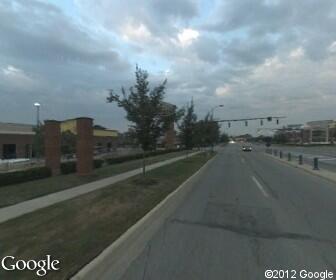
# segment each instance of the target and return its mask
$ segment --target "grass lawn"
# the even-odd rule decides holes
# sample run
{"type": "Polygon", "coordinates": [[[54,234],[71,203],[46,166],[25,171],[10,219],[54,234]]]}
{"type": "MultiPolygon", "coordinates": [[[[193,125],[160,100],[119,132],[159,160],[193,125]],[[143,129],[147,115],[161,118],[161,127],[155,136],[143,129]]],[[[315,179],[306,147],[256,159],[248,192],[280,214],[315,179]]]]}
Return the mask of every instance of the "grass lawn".
{"type": "MultiPolygon", "coordinates": [[[[0,208],[18,203],[27,200],[52,193],[81,185],[87,183],[108,177],[142,167],[142,159],[139,160],[135,160],[118,164],[108,165],[98,169],[95,169],[93,175],[84,177],[79,177],[75,174],[63,175],[18,184],[0,187],[0,208]]],[[[146,163],[150,164],[173,158],[185,154],[185,150],[180,152],[177,152],[146,158],[146,163]]]]}
{"type": "MultiPolygon", "coordinates": [[[[105,188],[40,210],[10,221],[0,224],[0,257],[11,255],[26,260],[33,259],[38,260],[44,258],[48,254],[59,260],[61,269],[56,272],[50,272],[42,279],[67,279],[96,256],[169,194],[203,165],[211,156],[206,157],[204,154],[200,154],[148,172],[145,178],[139,175],[105,188]]],[[[33,272],[5,272],[0,269],[0,279],[38,279],[33,272]]]]}

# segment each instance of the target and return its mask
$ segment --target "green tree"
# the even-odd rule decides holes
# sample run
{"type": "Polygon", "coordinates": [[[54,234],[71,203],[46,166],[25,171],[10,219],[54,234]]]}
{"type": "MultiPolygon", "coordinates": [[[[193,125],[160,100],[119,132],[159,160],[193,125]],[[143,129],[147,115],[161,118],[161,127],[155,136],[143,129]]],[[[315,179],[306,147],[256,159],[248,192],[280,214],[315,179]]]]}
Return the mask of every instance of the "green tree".
{"type": "Polygon", "coordinates": [[[63,155],[68,154],[74,154],[76,151],[76,135],[74,134],[70,131],[65,131],[61,133],[61,151],[63,155]]]}
{"type": "Polygon", "coordinates": [[[193,135],[193,142],[194,146],[198,147],[198,148],[206,146],[205,128],[206,126],[204,120],[200,120],[195,123],[193,135]]]}
{"type": "Polygon", "coordinates": [[[207,138],[206,136],[207,145],[212,146],[212,147],[219,142],[220,134],[220,127],[218,122],[214,121],[213,114],[207,114],[205,118],[206,131],[205,131],[207,138]]]}
{"type": "Polygon", "coordinates": [[[229,142],[229,138],[228,134],[224,133],[223,132],[220,136],[220,138],[219,142],[224,143],[228,143],[229,142]]]}
{"type": "Polygon", "coordinates": [[[212,114],[207,114],[204,119],[199,121],[195,124],[194,133],[194,144],[197,146],[201,147],[208,146],[212,146],[212,147],[217,143],[219,142],[220,134],[220,128],[218,122],[215,122],[213,118],[212,114]]]}
{"type": "Polygon", "coordinates": [[[165,93],[165,88],[167,80],[165,80],[158,86],[150,89],[148,79],[148,72],[136,66],[135,77],[136,75],[136,81],[134,86],[129,88],[129,92],[128,94],[124,88],[121,88],[122,96],[114,93],[111,89],[107,98],[108,103],[116,102],[118,106],[123,108],[127,114],[127,120],[133,123],[131,127],[135,132],[137,140],[145,151],[148,150],[155,149],[158,137],[162,135],[167,125],[166,119],[167,121],[168,116],[162,116],[162,104],[165,93]]]}
{"type": "Polygon", "coordinates": [[[39,158],[44,155],[44,125],[39,125],[35,127],[34,126],[33,130],[35,133],[33,140],[33,153],[34,157],[39,158]]]}
{"type": "Polygon", "coordinates": [[[183,146],[187,149],[192,149],[194,144],[194,139],[195,128],[197,120],[197,116],[194,111],[194,106],[193,99],[183,110],[183,116],[181,122],[178,126],[180,131],[179,136],[181,142],[183,146]]]}

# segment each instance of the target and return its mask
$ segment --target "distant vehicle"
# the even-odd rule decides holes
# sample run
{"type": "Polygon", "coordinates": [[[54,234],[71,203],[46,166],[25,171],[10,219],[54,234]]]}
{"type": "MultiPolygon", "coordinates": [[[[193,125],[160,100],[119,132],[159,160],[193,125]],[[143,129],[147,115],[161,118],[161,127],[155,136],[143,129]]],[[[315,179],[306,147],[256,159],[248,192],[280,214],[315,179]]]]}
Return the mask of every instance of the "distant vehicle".
{"type": "Polygon", "coordinates": [[[242,151],[249,152],[253,151],[252,150],[252,146],[248,146],[244,145],[242,148],[242,151]]]}
{"type": "Polygon", "coordinates": [[[229,142],[230,144],[234,144],[236,142],[234,140],[230,140],[229,142]]]}

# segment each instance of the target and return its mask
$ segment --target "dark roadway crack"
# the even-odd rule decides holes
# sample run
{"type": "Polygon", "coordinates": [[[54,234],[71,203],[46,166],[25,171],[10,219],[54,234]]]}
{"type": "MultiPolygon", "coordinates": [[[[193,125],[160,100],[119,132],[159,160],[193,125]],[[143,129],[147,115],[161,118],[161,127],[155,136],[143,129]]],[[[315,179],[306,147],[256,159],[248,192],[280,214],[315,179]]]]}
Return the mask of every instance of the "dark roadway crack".
{"type": "Polygon", "coordinates": [[[293,240],[312,241],[325,243],[333,245],[336,245],[336,242],[332,240],[323,239],[306,234],[295,233],[287,232],[279,232],[267,230],[263,230],[261,231],[249,228],[240,227],[232,225],[225,225],[213,223],[205,223],[189,221],[185,220],[173,219],[169,221],[172,223],[176,223],[193,226],[197,226],[204,227],[212,229],[224,230],[228,231],[249,237],[255,238],[270,239],[289,239],[293,240]]]}

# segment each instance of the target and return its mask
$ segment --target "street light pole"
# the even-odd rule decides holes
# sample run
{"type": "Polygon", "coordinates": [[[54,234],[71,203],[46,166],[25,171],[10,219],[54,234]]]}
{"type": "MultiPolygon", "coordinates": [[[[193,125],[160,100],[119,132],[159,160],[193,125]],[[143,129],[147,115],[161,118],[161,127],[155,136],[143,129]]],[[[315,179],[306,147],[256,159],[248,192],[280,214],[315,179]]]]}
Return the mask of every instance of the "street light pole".
{"type": "Polygon", "coordinates": [[[36,115],[37,127],[39,127],[40,123],[40,108],[41,104],[37,102],[35,102],[34,105],[35,106],[37,111],[36,110],[36,115]]]}
{"type": "Polygon", "coordinates": [[[221,105],[217,105],[213,107],[210,111],[211,111],[211,115],[213,116],[215,108],[216,109],[221,107],[225,107],[224,106],[223,104],[219,104],[221,105]]]}

